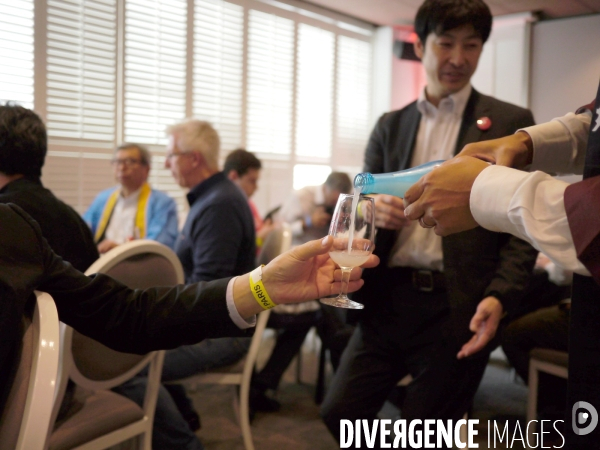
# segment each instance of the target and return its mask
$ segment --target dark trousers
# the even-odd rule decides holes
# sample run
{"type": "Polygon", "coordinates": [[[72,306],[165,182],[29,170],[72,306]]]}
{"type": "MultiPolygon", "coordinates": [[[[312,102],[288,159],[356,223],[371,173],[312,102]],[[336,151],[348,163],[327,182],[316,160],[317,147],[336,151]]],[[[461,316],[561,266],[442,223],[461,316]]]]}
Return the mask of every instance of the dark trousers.
{"type": "Polygon", "coordinates": [[[321,414],[334,439],[340,440],[340,420],[374,419],[394,386],[407,374],[411,374],[413,381],[407,388],[406,397],[402,406],[402,420],[425,419],[459,420],[469,408],[486,366],[490,349],[462,360],[457,360],[456,355],[461,345],[448,331],[447,322],[450,316],[445,294],[408,293],[408,286],[398,285],[393,294],[402,296],[402,304],[394,306],[399,314],[390,309],[387,320],[384,314],[379,314],[382,321],[381,326],[360,325],[355,331],[342,357],[340,365],[322,405],[321,414]]]}
{"type": "Polygon", "coordinates": [[[565,449],[600,449],[600,427],[597,422],[594,428],[592,420],[600,415],[600,286],[590,277],[574,275],[569,342],[569,363],[568,400],[565,425],[566,437],[565,449]],[[582,423],[578,420],[582,413],[588,413],[587,420],[582,423]],[[591,405],[593,409],[580,403],[585,402],[591,405]],[[587,433],[588,427],[591,432],[587,433]]]}
{"type": "MultiPolygon", "coordinates": [[[[527,383],[529,374],[529,352],[536,347],[553,349],[566,352],[568,346],[569,310],[564,307],[556,305],[532,312],[511,322],[504,331],[502,337],[502,347],[510,363],[515,369],[521,378],[527,383]]],[[[553,416],[561,420],[566,406],[567,380],[542,372],[539,376],[538,410],[544,420],[553,416]]]]}
{"type": "Polygon", "coordinates": [[[316,326],[320,320],[320,310],[298,314],[285,314],[271,313],[266,327],[277,329],[277,335],[276,343],[267,363],[261,371],[252,378],[252,386],[262,390],[271,389],[276,390],[285,371],[293,359],[301,349],[303,342],[311,327],[316,326]]]}
{"type": "Polygon", "coordinates": [[[261,371],[254,375],[252,382],[253,387],[263,390],[270,389],[276,390],[285,371],[293,359],[299,352],[306,336],[312,327],[316,326],[322,345],[330,351],[331,361],[335,371],[338,367],[341,356],[355,327],[345,323],[344,310],[326,305],[322,305],[320,310],[295,315],[271,313],[267,327],[277,329],[277,335],[276,344],[268,361],[261,371]]]}

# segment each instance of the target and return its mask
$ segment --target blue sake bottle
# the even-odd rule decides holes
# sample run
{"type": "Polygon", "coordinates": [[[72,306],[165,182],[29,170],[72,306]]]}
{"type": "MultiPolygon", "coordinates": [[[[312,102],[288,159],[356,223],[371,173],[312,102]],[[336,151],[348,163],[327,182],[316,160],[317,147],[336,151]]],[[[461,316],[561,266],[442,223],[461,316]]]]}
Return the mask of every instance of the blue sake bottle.
{"type": "Polygon", "coordinates": [[[373,174],[367,172],[356,175],[354,182],[354,188],[361,188],[361,194],[388,194],[403,198],[407,190],[423,176],[446,161],[442,160],[437,160],[415,167],[396,172],[389,173],[373,174]]]}

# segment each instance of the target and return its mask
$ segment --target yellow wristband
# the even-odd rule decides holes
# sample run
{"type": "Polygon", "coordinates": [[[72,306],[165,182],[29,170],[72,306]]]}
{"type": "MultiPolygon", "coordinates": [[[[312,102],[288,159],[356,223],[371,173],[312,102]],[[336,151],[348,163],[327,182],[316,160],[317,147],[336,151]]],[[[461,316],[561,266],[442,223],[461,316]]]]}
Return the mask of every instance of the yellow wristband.
{"type": "Polygon", "coordinates": [[[272,301],[267,292],[262,281],[262,265],[251,272],[249,278],[251,291],[255,299],[260,305],[263,309],[267,310],[272,308],[277,305],[272,301]]]}

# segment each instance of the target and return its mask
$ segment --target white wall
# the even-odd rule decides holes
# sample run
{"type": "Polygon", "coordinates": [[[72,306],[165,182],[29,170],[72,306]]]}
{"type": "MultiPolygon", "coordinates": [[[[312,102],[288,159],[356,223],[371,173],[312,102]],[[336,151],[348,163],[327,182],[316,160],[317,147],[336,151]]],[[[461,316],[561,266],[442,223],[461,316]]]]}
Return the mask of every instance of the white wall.
{"type": "Polygon", "coordinates": [[[477,69],[471,81],[474,87],[480,92],[517,105],[527,107],[528,101],[528,92],[530,35],[532,16],[530,12],[496,17],[494,18],[492,32],[484,47],[477,69]]]}
{"type": "Polygon", "coordinates": [[[533,26],[531,60],[530,107],[538,124],[572,111],[582,105],[589,103],[596,96],[600,74],[600,14],[537,23],[533,26]]]}

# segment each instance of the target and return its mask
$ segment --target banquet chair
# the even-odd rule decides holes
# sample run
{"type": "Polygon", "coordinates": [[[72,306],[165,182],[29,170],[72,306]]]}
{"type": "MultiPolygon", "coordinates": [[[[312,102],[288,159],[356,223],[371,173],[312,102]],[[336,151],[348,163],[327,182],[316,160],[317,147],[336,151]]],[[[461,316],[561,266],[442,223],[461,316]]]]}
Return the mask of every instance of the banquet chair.
{"type": "Polygon", "coordinates": [[[256,261],[258,265],[267,264],[276,257],[290,249],[292,244],[292,233],[290,224],[284,222],[277,225],[277,227],[270,232],[265,239],[263,246],[261,248],[256,261]]]}
{"type": "MultiPolygon", "coordinates": [[[[47,449],[54,450],[73,449],[104,449],[135,438],[140,449],[151,450],[153,420],[160,384],[164,355],[164,351],[151,352],[145,355],[135,355],[115,351],[63,324],[63,361],[61,378],[52,418],[56,420],[69,378],[76,385],[73,406],[65,418],[55,425],[48,438],[47,449]],[[142,408],[126,397],[114,393],[110,389],[120,385],[133,377],[149,365],[147,387],[142,408]]],[[[157,286],[170,286],[183,283],[184,277],[180,261],[171,249],[154,241],[136,240],[121,245],[103,255],[87,270],[85,274],[104,273],[132,288],[142,289],[157,286]]]]}
{"type": "Polygon", "coordinates": [[[24,331],[19,363],[4,409],[0,416],[0,449],[43,450],[48,427],[50,423],[59,363],[59,322],[57,310],[53,300],[49,294],[35,291],[36,301],[32,319],[23,318],[24,331]]]}
{"type": "MultiPolygon", "coordinates": [[[[251,433],[249,413],[249,401],[250,385],[264,332],[271,310],[262,312],[258,316],[256,326],[247,355],[237,363],[230,366],[218,368],[214,370],[192,376],[185,379],[170,381],[169,384],[182,384],[192,391],[199,385],[210,384],[235,385],[239,386],[239,406],[236,402],[235,407],[242,433],[245,450],[254,450],[254,446],[251,433]]],[[[267,264],[273,259],[291,247],[292,235],[289,224],[284,223],[279,225],[267,236],[256,261],[258,265],[267,264]]]]}
{"type": "Polygon", "coordinates": [[[531,425],[528,428],[529,438],[531,443],[535,439],[536,425],[538,389],[539,373],[544,372],[561,378],[568,379],[568,352],[555,350],[547,348],[535,348],[530,351],[529,370],[527,411],[526,422],[531,425]]]}

